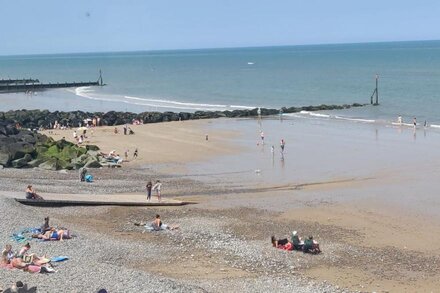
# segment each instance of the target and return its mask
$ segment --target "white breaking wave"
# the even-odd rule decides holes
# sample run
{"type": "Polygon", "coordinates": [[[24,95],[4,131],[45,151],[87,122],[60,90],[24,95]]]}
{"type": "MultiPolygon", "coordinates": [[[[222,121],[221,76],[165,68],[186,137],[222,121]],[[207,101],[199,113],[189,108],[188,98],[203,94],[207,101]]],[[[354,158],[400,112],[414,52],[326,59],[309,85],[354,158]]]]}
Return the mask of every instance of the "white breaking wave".
{"type": "Polygon", "coordinates": [[[326,114],[316,113],[308,111],[303,111],[305,110],[301,111],[300,110],[300,114],[304,114],[309,115],[314,117],[327,118],[331,118],[331,115],[326,114]]]}
{"type": "Polygon", "coordinates": [[[256,107],[249,106],[235,105],[211,104],[197,103],[181,102],[169,100],[156,99],[146,98],[142,98],[129,96],[125,96],[126,99],[136,100],[144,102],[155,103],[154,106],[166,108],[184,109],[207,110],[219,111],[241,109],[255,109],[256,107]]]}
{"type": "Polygon", "coordinates": [[[440,125],[432,124],[428,126],[431,126],[429,127],[436,128],[440,128],[440,125]]]}
{"type": "Polygon", "coordinates": [[[104,95],[95,93],[91,87],[79,87],[74,90],[74,93],[78,96],[89,99],[94,100],[124,103],[129,104],[143,106],[158,109],[158,108],[165,109],[201,111],[218,111],[235,110],[254,109],[257,107],[238,105],[208,104],[204,103],[198,103],[182,102],[170,100],[163,99],[145,98],[129,96],[109,95],[111,94],[104,95]]]}
{"type": "Polygon", "coordinates": [[[375,123],[376,121],[377,120],[369,119],[353,118],[339,116],[335,116],[336,119],[338,119],[352,121],[356,122],[371,123],[375,123]]]}

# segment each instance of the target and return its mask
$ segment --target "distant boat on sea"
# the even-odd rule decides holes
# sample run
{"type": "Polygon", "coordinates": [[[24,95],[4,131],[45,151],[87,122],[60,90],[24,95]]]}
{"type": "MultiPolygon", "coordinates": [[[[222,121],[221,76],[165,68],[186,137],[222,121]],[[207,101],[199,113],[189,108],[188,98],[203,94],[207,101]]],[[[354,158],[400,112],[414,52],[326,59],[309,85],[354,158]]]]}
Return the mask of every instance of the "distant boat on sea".
{"type": "Polygon", "coordinates": [[[252,62],[249,62],[246,64],[250,65],[254,65],[256,63],[252,62]]]}

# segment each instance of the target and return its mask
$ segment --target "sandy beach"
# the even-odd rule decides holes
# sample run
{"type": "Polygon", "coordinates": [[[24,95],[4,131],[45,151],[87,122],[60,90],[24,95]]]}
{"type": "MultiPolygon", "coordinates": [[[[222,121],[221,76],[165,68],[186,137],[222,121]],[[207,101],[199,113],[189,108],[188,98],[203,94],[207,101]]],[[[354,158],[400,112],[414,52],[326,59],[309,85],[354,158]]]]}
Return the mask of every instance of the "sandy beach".
{"type": "MultiPolygon", "coordinates": [[[[114,127],[100,127],[89,133],[88,143],[98,145],[103,152],[139,149],[139,158],[124,163],[121,169],[92,169],[96,181],[92,184],[78,183],[76,171],[60,172],[0,169],[0,207],[7,219],[1,223],[0,236],[5,244],[12,233],[21,227],[40,225],[44,216],[50,214],[53,223],[71,228],[79,236],[66,242],[33,243],[34,253],[69,254],[70,260],[59,265],[55,274],[48,276],[0,270],[0,287],[4,288],[19,279],[42,292],[49,292],[61,280],[69,278],[69,292],[93,292],[105,287],[111,292],[246,292],[290,291],[301,292],[435,292],[440,285],[438,278],[440,257],[439,221],[431,216],[436,210],[438,185],[427,185],[436,175],[432,161],[433,151],[425,152],[425,159],[417,152],[415,158],[399,163],[399,157],[418,148],[425,150],[438,143],[437,133],[428,133],[428,139],[415,146],[412,133],[379,127],[377,132],[369,126],[351,126],[351,132],[338,136],[339,128],[329,133],[326,126],[309,124],[300,121],[286,122],[281,126],[264,122],[268,145],[276,144],[285,127],[291,127],[294,137],[288,139],[288,148],[282,165],[278,157],[271,163],[269,148],[255,145],[259,138],[259,132],[248,125],[254,121],[190,121],[132,126],[134,135],[114,134],[114,127]],[[38,208],[19,205],[11,199],[22,196],[24,187],[31,182],[42,195],[51,198],[74,198],[94,197],[101,200],[118,198],[142,200],[146,180],[162,179],[165,198],[199,202],[195,205],[180,207],[92,207],[38,208]],[[323,253],[318,255],[275,249],[270,244],[270,236],[287,237],[294,229],[303,237],[313,235],[320,243],[323,253]],[[152,234],[133,224],[137,221],[151,221],[156,213],[160,213],[166,223],[180,225],[180,230],[152,234]],[[377,156],[381,162],[377,164],[366,159],[361,172],[356,165],[364,155],[376,152],[372,145],[382,150],[377,156]],[[425,170],[423,174],[406,172],[404,177],[396,175],[403,165],[425,170]],[[319,168],[310,164],[308,170],[306,154],[327,163],[319,168]],[[325,142],[327,153],[315,154],[315,139],[325,142]],[[399,153],[391,152],[397,143],[403,145],[399,153]],[[346,151],[341,144],[341,137],[350,143],[346,151]],[[302,174],[293,176],[293,170],[305,170],[302,174]],[[351,158],[350,162],[344,163],[343,154],[351,158]],[[323,158],[334,153],[343,153],[335,157],[323,158]],[[261,174],[253,171],[261,168],[261,174]]],[[[72,130],[55,130],[51,137],[73,140],[72,130]]]]}
{"type": "MultiPolygon", "coordinates": [[[[98,127],[91,129],[86,133],[87,137],[84,144],[92,144],[100,146],[102,152],[107,153],[113,150],[123,158],[126,150],[128,150],[128,166],[137,166],[150,164],[171,163],[183,163],[195,161],[205,160],[212,156],[236,153],[240,149],[229,142],[238,134],[231,130],[214,130],[207,133],[207,125],[214,121],[202,121],[189,121],[173,122],[139,125],[128,125],[134,131],[134,135],[123,135],[123,126],[113,127],[108,126],[102,127],[98,127]],[[133,160],[133,152],[138,148],[139,157],[133,160]],[[115,135],[115,127],[119,133],[115,135]],[[205,139],[208,134],[208,141],[205,139]]],[[[58,140],[64,137],[67,140],[76,143],[72,132],[76,129],[62,130],[56,130],[50,131],[46,130],[41,133],[49,135],[58,140]]]]}

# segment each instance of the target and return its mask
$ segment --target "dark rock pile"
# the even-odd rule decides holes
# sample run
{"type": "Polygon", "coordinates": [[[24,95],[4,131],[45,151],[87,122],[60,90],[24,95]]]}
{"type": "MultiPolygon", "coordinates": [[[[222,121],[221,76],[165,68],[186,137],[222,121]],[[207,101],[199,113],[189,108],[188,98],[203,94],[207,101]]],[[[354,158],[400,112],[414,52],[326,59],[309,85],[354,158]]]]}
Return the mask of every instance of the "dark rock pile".
{"type": "Polygon", "coordinates": [[[0,167],[26,168],[37,167],[49,170],[72,169],[78,169],[82,167],[97,168],[101,167],[104,160],[101,155],[97,146],[87,145],[84,147],[80,147],[63,139],[56,142],[51,138],[26,129],[17,129],[15,122],[10,120],[0,120],[0,167]]]}
{"type": "MultiPolygon", "coordinates": [[[[171,121],[188,120],[217,118],[224,117],[232,118],[247,117],[258,117],[258,108],[250,110],[218,111],[197,111],[193,113],[185,112],[176,113],[174,112],[144,112],[140,113],[122,112],[111,111],[106,113],[98,112],[93,113],[89,112],[77,111],[67,112],[57,111],[51,112],[47,110],[20,110],[0,112],[0,121],[11,120],[25,128],[31,129],[46,128],[51,128],[56,122],[60,125],[68,127],[78,127],[83,124],[85,119],[99,118],[99,125],[105,125],[109,126],[120,125],[130,123],[134,120],[142,121],[144,123],[154,123],[171,121]]],[[[338,110],[364,106],[364,104],[355,103],[350,105],[325,105],[313,106],[293,107],[277,109],[260,108],[260,112],[262,116],[276,115],[280,113],[294,113],[302,111],[338,110]]]]}

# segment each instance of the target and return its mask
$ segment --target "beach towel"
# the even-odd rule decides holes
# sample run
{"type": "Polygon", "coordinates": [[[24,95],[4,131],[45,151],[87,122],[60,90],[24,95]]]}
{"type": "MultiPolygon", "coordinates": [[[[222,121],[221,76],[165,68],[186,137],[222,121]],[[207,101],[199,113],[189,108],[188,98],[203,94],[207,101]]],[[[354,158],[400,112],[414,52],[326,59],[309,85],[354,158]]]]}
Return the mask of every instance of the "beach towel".
{"type": "Polygon", "coordinates": [[[13,241],[20,243],[26,242],[32,239],[32,234],[37,234],[41,233],[41,229],[40,228],[36,228],[32,227],[30,228],[26,228],[22,229],[16,233],[14,233],[11,237],[13,241]]]}
{"type": "Polygon", "coordinates": [[[168,226],[167,224],[162,224],[159,229],[158,229],[154,227],[150,224],[147,224],[144,226],[146,230],[151,232],[154,231],[158,231],[167,230],[168,226]]]}
{"type": "Polygon", "coordinates": [[[70,259],[66,256],[56,256],[58,257],[53,257],[51,258],[51,262],[60,262],[70,259]]]}
{"type": "Polygon", "coordinates": [[[29,238],[21,234],[16,234],[14,233],[11,237],[12,240],[19,243],[22,243],[27,241],[30,240],[29,238]]]}

